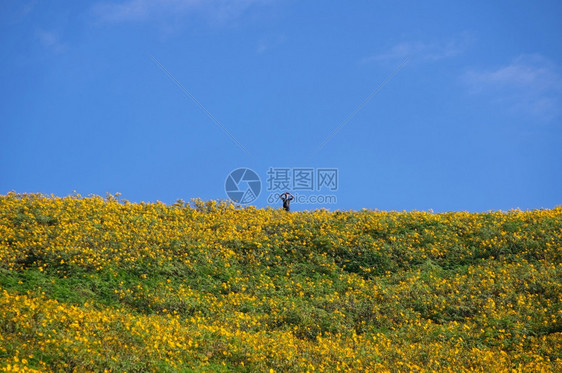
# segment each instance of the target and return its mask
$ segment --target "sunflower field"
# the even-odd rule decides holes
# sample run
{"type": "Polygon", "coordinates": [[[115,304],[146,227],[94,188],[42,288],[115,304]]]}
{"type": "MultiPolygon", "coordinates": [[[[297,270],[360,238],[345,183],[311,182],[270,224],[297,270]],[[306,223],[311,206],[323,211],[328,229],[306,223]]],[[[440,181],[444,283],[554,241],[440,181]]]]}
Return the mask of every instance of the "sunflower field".
{"type": "Polygon", "coordinates": [[[515,210],[480,213],[456,212],[333,211],[321,210],[288,213],[277,209],[242,208],[226,202],[131,203],[116,196],[53,196],[11,193],[0,196],[0,371],[13,372],[417,372],[429,371],[450,372],[562,372],[562,207],[525,211],[515,210]]]}

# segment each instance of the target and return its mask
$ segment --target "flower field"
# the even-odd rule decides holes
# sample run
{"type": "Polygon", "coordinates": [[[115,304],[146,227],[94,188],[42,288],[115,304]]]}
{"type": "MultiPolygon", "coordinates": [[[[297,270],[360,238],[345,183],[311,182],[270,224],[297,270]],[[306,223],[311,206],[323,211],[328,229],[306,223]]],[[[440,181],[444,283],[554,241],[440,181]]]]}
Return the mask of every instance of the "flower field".
{"type": "Polygon", "coordinates": [[[71,196],[63,198],[11,193],[0,197],[0,371],[227,372],[338,372],[461,371],[562,372],[562,207],[544,210],[477,213],[457,212],[452,213],[363,211],[318,211],[289,213],[274,209],[238,208],[225,202],[131,203],[113,196],[71,196]]]}

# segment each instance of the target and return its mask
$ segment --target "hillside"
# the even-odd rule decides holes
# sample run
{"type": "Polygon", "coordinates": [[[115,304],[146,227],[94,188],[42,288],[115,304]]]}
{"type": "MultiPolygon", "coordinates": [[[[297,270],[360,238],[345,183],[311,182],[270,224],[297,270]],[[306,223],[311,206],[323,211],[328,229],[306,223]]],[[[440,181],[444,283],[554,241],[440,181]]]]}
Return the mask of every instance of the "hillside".
{"type": "Polygon", "coordinates": [[[0,198],[0,369],[32,371],[238,371],[242,372],[367,371],[562,371],[562,209],[477,213],[452,213],[361,211],[337,212],[320,211],[289,213],[274,209],[238,208],[225,203],[195,201],[190,204],[131,203],[112,197],[52,197],[11,193],[0,198]]]}

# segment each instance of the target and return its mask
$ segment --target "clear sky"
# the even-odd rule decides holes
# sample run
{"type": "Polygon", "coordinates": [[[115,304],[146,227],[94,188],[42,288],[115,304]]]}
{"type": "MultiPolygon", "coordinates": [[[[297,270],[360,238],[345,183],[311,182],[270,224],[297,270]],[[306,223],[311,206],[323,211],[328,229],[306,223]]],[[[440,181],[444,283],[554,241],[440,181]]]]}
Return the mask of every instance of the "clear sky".
{"type": "MultiPolygon", "coordinates": [[[[225,182],[230,172],[241,167],[253,170],[261,181],[260,195],[251,205],[280,207],[280,200],[269,204],[268,197],[283,190],[307,198],[291,205],[294,211],[317,208],[350,209],[469,211],[551,208],[562,203],[562,1],[341,1],[207,0],[37,1],[1,0],[0,9],[0,192],[37,192],[57,195],[122,193],[121,197],[133,202],[226,199],[225,182]],[[337,190],[317,186],[319,169],[337,169],[337,190]],[[313,191],[297,190],[296,175],[298,169],[313,170],[313,191]],[[311,198],[320,199],[335,196],[337,203],[311,203],[311,198]],[[288,189],[280,184],[283,173],[290,176],[288,189]]],[[[234,188],[248,189],[250,183],[234,181],[234,188]]]]}

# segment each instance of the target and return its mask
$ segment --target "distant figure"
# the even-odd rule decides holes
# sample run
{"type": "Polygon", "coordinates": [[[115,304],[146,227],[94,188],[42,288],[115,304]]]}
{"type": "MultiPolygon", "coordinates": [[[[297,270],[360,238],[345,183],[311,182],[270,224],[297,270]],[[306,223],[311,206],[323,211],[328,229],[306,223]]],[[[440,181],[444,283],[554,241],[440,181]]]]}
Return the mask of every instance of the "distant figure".
{"type": "Polygon", "coordinates": [[[286,211],[290,211],[290,201],[294,199],[294,196],[288,192],[286,192],[280,195],[280,197],[283,202],[283,209],[286,211]]]}

